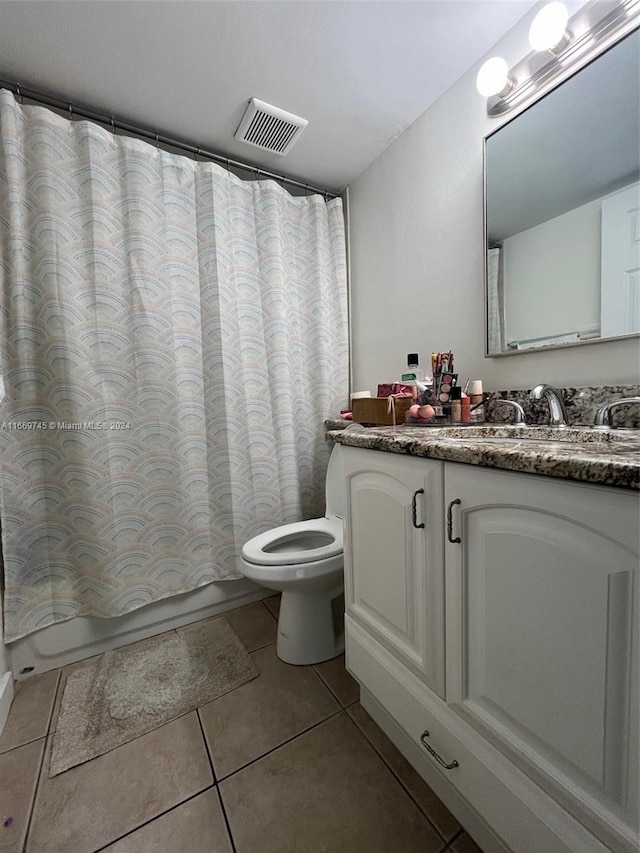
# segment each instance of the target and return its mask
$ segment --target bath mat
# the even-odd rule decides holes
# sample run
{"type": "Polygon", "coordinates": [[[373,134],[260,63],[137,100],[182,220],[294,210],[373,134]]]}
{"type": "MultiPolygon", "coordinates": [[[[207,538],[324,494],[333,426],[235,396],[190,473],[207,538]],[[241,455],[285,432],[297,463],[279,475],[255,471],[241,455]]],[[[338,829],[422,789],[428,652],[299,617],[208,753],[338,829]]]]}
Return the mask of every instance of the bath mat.
{"type": "Polygon", "coordinates": [[[101,755],[209,702],[259,675],[259,671],[224,617],[216,617],[187,627],[102,654],[92,663],[70,673],[66,683],[53,742],[49,772],[52,777],[101,755]]]}

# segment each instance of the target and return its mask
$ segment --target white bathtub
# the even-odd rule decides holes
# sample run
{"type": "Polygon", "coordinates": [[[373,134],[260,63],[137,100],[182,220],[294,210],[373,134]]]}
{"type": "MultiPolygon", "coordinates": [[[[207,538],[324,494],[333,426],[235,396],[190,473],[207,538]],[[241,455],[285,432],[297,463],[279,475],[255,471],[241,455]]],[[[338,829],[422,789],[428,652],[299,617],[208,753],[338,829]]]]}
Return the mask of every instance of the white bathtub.
{"type": "Polygon", "coordinates": [[[108,619],[89,616],[79,617],[49,626],[7,645],[13,677],[19,680],[84,659],[114,648],[138,641],[275,594],[243,578],[237,580],[213,582],[201,588],[157,602],[122,616],[108,619]]]}

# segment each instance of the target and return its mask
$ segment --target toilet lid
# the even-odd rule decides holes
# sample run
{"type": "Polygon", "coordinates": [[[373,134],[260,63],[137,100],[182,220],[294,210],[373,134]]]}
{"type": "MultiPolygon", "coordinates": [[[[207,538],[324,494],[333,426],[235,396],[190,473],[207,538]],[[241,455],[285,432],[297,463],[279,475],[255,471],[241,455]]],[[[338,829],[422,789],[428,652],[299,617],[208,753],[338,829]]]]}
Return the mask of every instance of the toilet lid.
{"type": "Polygon", "coordinates": [[[316,561],[339,555],[343,549],[343,531],[342,520],[338,518],[320,518],[281,526],[252,538],[242,547],[242,556],[248,562],[260,565],[286,565],[316,561]]]}

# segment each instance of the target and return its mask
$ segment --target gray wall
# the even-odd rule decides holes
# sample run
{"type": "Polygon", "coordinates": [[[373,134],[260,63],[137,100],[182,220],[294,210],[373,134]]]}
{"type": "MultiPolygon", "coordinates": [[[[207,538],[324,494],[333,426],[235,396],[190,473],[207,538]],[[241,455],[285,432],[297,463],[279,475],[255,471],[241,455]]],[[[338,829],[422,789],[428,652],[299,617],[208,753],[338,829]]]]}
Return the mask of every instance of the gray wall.
{"type": "MultiPolygon", "coordinates": [[[[417,351],[426,370],[429,352],[453,349],[460,377],[483,378],[486,389],[525,388],[543,380],[561,386],[633,383],[639,381],[640,339],[632,339],[488,359],[484,358],[484,308],[482,210],[482,139],[505,120],[487,118],[484,99],[476,92],[475,78],[480,62],[460,79],[408,129],[353,183],[349,190],[352,305],[353,390],[374,390],[379,382],[399,379],[408,353],[417,351]]],[[[488,56],[498,53],[512,66],[529,52],[527,34],[535,9],[494,46],[488,56]]]]}

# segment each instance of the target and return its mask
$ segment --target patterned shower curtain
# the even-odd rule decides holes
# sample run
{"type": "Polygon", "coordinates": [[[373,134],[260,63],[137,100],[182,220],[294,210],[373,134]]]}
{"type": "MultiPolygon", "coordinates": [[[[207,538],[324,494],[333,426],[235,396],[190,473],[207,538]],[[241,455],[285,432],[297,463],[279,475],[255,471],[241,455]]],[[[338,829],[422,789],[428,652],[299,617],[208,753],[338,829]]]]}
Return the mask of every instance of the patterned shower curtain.
{"type": "Polygon", "coordinates": [[[329,452],[323,438],[323,419],[339,410],[347,398],[348,360],[344,224],[341,202],[316,196],[293,198],[273,181],[244,182],[218,166],[165,153],[142,141],[117,136],[88,121],[70,121],[38,106],[21,107],[9,92],[0,92],[0,397],[0,515],[4,564],[5,641],[14,640],[42,627],[80,615],[117,616],[157,600],[219,580],[238,578],[237,559],[244,540],[272,526],[322,514],[324,475],[329,452]]]}

